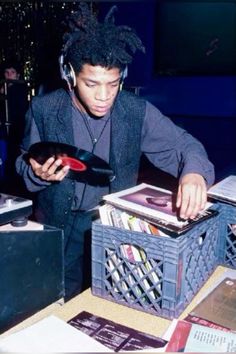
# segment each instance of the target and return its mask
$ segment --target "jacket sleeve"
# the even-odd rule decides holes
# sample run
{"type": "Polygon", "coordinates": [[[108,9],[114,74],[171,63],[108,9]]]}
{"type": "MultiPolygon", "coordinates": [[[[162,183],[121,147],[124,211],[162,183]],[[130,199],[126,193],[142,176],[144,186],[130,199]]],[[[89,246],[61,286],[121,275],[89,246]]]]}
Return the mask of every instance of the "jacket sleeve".
{"type": "Polygon", "coordinates": [[[142,151],[155,166],[168,173],[178,178],[180,178],[188,173],[197,173],[203,176],[206,181],[208,187],[214,183],[214,166],[209,160],[205,149],[200,142],[185,130],[174,124],[169,118],[165,116],[157,109],[151,103],[147,102],[145,119],[142,131],[142,151]]]}
{"type": "Polygon", "coordinates": [[[25,155],[31,145],[35,143],[40,141],[40,138],[38,130],[34,120],[34,115],[38,113],[33,107],[33,105],[31,104],[26,114],[26,120],[25,131],[23,140],[21,144],[21,154],[16,160],[15,164],[17,173],[24,179],[25,184],[27,188],[30,192],[37,192],[45,188],[52,183],[44,181],[37,177],[32,170],[31,166],[27,162],[25,159],[25,155]]]}

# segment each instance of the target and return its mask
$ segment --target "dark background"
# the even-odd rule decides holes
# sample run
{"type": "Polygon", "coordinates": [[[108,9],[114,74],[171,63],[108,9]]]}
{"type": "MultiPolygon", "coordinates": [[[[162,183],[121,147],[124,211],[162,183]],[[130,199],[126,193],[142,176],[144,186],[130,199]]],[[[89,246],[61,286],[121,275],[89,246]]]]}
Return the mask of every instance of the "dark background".
{"type": "MultiPolygon", "coordinates": [[[[126,87],[130,89],[139,88],[139,94],[155,104],[160,110],[203,142],[211,160],[215,164],[217,181],[231,174],[236,174],[236,163],[235,159],[236,141],[236,1],[198,0],[174,1],[138,1],[98,1],[90,2],[92,9],[97,12],[102,19],[112,5],[117,5],[116,23],[120,25],[124,24],[135,28],[146,47],[146,55],[138,53],[129,69],[126,87]]],[[[76,9],[77,1],[0,1],[0,66],[12,56],[17,56],[22,65],[22,73],[30,85],[30,90],[36,93],[42,83],[49,91],[61,85],[58,63],[63,27],[61,23],[67,14],[76,9]]],[[[160,185],[167,181],[166,176],[152,167],[143,158],[140,175],[141,179],[160,185]]],[[[170,183],[174,180],[168,176],[170,183]]]]}

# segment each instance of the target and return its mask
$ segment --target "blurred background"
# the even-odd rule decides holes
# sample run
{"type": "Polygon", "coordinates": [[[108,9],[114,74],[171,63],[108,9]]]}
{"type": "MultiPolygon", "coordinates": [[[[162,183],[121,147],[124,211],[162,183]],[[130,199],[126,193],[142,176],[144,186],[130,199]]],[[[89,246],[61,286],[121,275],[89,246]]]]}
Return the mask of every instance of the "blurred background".
{"type": "MultiPolygon", "coordinates": [[[[236,0],[167,0],[111,1],[89,1],[91,8],[102,19],[112,5],[117,5],[116,23],[128,25],[135,28],[146,48],[146,55],[138,53],[128,71],[125,87],[144,97],[153,103],[176,123],[186,129],[203,143],[216,169],[216,182],[230,174],[236,174],[236,161],[235,157],[236,143],[236,0]]],[[[28,104],[33,96],[56,89],[62,85],[59,73],[58,61],[64,28],[62,23],[66,16],[77,9],[78,1],[0,1],[0,55],[1,85],[5,87],[4,69],[9,62],[18,62],[20,74],[18,87],[24,83],[27,93],[28,104]]],[[[0,169],[1,191],[16,193],[15,182],[17,177],[14,173],[13,161],[18,152],[20,136],[15,139],[19,130],[24,124],[20,113],[16,115],[10,112],[10,91],[6,86],[0,96],[0,169]]],[[[173,178],[155,169],[143,157],[140,170],[140,180],[160,185],[168,184],[173,187],[176,182],[173,178]]]]}

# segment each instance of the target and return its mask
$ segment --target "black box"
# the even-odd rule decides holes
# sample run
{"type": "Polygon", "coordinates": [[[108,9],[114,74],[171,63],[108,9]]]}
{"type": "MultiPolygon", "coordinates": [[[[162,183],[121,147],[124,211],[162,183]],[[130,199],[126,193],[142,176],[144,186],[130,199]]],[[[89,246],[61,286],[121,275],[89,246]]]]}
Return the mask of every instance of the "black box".
{"type": "Polygon", "coordinates": [[[36,312],[64,297],[64,286],[63,231],[49,226],[44,226],[42,231],[35,230],[19,231],[0,231],[0,334],[36,312]]]}

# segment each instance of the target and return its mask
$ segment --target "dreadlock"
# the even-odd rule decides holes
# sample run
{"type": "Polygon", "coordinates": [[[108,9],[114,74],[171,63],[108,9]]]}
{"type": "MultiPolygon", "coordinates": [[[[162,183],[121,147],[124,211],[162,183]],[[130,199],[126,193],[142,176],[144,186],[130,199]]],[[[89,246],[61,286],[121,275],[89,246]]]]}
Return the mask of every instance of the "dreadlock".
{"type": "Polygon", "coordinates": [[[114,12],[118,9],[113,5],[105,17],[105,18],[103,23],[99,23],[95,14],[89,7],[87,2],[80,2],[78,11],[67,18],[67,31],[63,37],[63,46],[62,51],[67,60],[69,61],[77,74],[81,69],[83,64],[87,63],[91,65],[98,65],[109,68],[116,67],[123,69],[128,64],[132,62],[133,56],[137,49],[145,53],[145,49],[141,41],[133,29],[127,26],[115,26],[114,12]]]}

